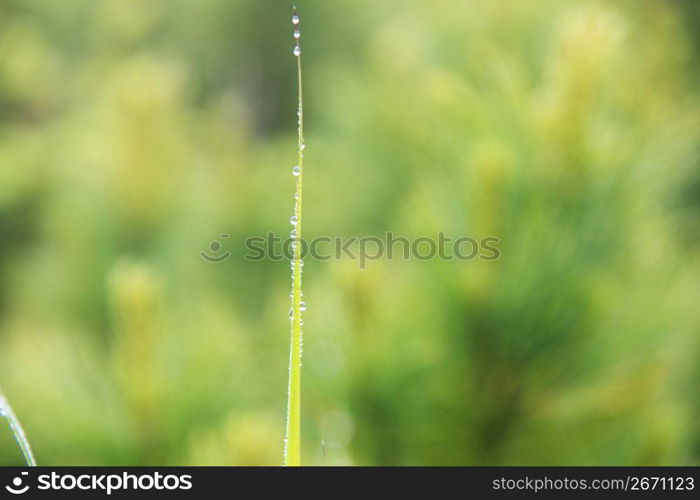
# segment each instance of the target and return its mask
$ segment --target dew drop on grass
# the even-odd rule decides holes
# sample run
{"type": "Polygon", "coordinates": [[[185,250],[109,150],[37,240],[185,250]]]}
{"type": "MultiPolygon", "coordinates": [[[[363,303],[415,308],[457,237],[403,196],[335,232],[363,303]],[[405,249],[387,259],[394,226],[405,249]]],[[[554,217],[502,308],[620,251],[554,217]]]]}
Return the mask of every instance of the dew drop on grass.
{"type": "Polygon", "coordinates": [[[305,142],[303,142],[300,144],[300,148],[302,151],[305,150],[306,146],[305,142]]]}
{"type": "Polygon", "coordinates": [[[298,29],[294,31],[294,37],[295,39],[299,39],[301,35],[299,30],[298,29]]]}
{"type": "Polygon", "coordinates": [[[294,15],[292,18],[292,22],[294,25],[298,25],[300,21],[300,19],[298,15],[294,15]]]}
{"type": "Polygon", "coordinates": [[[299,305],[300,311],[306,311],[307,307],[305,302],[301,301],[299,305]]]}
{"type": "Polygon", "coordinates": [[[290,237],[294,239],[295,239],[297,234],[296,229],[293,229],[290,233],[290,237]]]}
{"type": "Polygon", "coordinates": [[[300,174],[300,167],[298,166],[294,166],[292,170],[293,175],[295,176],[299,176],[300,174]]]}
{"type": "Polygon", "coordinates": [[[299,46],[295,46],[293,50],[294,55],[298,57],[301,53],[301,48],[299,46]]]}
{"type": "Polygon", "coordinates": [[[298,221],[298,217],[295,215],[293,215],[290,219],[290,224],[295,225],[297,225],[298,221]]]}

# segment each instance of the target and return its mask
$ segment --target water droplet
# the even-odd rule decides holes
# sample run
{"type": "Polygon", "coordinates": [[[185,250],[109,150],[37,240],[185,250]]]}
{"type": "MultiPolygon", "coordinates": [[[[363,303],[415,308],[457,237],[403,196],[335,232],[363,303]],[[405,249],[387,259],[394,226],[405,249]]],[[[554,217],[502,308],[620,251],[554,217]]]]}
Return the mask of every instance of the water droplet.
{"type": "Polygon", "coordinates": [[[300,21],[300,19],[298,15],[293,15],[292,19],[292,23],[295,25],[298,25],[300,21]]]}
{"type": "Polygon", "coordinates": [[[301,35],[299,30],[295,30],[294,33],[294,37],[295,39],[299,39],[301,35]]]}
{"type": "Polygon", "coordinates": [[[303,259],[299,259],[300,267],[303,267],[304,265],[304,261],[303,259]]]}
{"type": "Polygon", "coordinates": [[[297,192],[295,192],[294,197],[295,200],[298,200],[299,198],[299,193],[297,192]]]}
{"type": "Polygon", "coordinates": [[[293,229],[290,233],[290,237],[294,239],[296,238],[297,234],[296,229],[293,229]]]}
{"type": "Polygon", "coordinates": [[[295,215],[293,215],[290,219],[290,224],[295,225],[297,225],[298,221],[298,217],[295,215]]]}
{"type": "Polygon", "coordinates": [[[306,311],[307,307],[305,302],[301,301],[299,307],[301,312],[302,311],[306,311]]]}
{"type": "Polygon", "coordinates": [[[305,150],[306,146],[305,142],[303,142],[300,144],[300,148],[302,151],[305,150]]]}
{"type": "Polygon", "coordinates": [[[293,308],[290,308],[289,312],[289,316],[290,320],[293,320],[294,316],[293,308]]]}
{"type": "Polygon", "coordinates": [[[294,176],[299,176],[300,174],[300,167],[298,166],[294,166],[292,172],[294,176]]]}
{"type": "Polygon", "coordinates": [[[299,46],[295,46],[293,50],[293,54],[298,57],[301,53],[301,48],[299,46]]]}

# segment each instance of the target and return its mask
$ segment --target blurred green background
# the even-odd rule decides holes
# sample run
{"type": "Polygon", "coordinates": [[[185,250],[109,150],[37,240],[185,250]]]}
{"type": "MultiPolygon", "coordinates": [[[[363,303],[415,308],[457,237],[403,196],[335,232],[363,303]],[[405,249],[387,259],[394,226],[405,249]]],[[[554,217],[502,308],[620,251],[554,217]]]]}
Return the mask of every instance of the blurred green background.
{"type": "MultiPolygon", "coordinates": [[[[533,0],[299,2],[303,31],[306,139],[304,235],[447,235],[499,236],[502,258],[495,262],[375,261],[364,272],[354,261],[306,262],[303,397],[303,461],[307,464],[510,464],[637,465],[700,464],[700,10],[696,2],[664,0],[590,1],[533,0]]],[[[282,458],[289,340],[289,263],[246,261],[242,258],[246,236],[289,232],[296,134],[296,86],[289,2],[255,0],[3,0],[0,4],[0,384],[25,427],[40,465],[279,464],[282,458]],[[231,258],[218,265],[198,255],[223,233],[231,258]]],[[[6,425],[0,429],[0,464],[20,464],[21,456],[6,425]]]]}

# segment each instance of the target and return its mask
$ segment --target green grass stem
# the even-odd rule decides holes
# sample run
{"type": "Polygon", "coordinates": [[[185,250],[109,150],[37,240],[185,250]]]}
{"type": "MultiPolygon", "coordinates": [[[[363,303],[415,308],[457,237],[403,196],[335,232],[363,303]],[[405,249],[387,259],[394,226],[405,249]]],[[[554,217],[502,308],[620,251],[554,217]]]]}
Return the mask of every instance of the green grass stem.
{"type": "Polygon", "coordinates": [[[7,421],[18,445],[21,450],[26,462],[28,466],[36,466],[36,462],[32,452],[31,447],[24,431],[10,404],[0,388],[0,416],[4,417],[7,421]]]}
{"type": "Polygon", "coordinates": [[[284,464],[288,466],[301,466],[301,377],[302,335],[301,326],[302,304],[302,272],[301,249],[302,225],[302,194],[303,160],[305,144],[303,133],[303,100],[301,54],[299,18],[295,7],[292,19],[296,42],[294,48],[294,54],[297,60],[298,96],[298,130],[297,161],[298,171],[296,176],[294,217],[296,217],[294,225],[294,237],[295,241],[292,271],[292,295],[290,354],[287,415],[285,445],[284,464]]]}

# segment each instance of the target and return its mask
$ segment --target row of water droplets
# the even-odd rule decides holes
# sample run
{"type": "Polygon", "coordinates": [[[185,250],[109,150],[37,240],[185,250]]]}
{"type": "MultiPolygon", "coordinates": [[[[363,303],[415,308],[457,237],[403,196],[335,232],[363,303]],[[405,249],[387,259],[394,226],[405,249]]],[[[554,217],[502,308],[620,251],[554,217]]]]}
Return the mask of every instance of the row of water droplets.
{"type": "MultiPolygon", "coordinates": [[[[292,283],[292,289],[290,293],[290,298],[292,301],[292,307],[289,312],[290,321],[294,322],[294,310],[293,305],[294,297],[295,269],[295,263],[298,258],[299,262],[299,274],[298,279],[301,284],[301,272],[305,262],[297,254],[297,247],[300,243],[301,236],[297,230],[297,226],[299,225],[300,209],[299,205],[301,176],[301,169],[300,165],[295,165],[292,170],[293,176],[297,178],[294,197],[294,212],[290,219],[290,224],[295,227],[290,231],[290,236],[292,240],[292,248],[294,252],[294,257],[291,261],[292,283]]],[[[300,18],[295,10],[292,17],[292,22],[294,29],[293,34],[295,41],[295,45],[293,51],[294,56],[298,58],[301,54],[301,50],[300,41],[301,37],[300,26],[300,18]]],[[[303,115],[301,96],[300,95],[297,112],[298,120],[299,153],[300,161],[303,156],[305,148],[305,143],[303,139],[302,121],[303,115]]],[[[306,310],[306,305],[304,301],[300,301],[299,308],[302,312],[306,310]]],[[[303,319],[300,317],[300,325],[303,325],[303,319]]],[[[300,290],[300,297],[304,293],[300,290]]]]}
{"type": "MultiPolygon", "coordinates": [[[[294,252],[294,257],[291,261],[292,285],[290,296],[292,303],[289,313],[290,322],[294,322],[294,284],[297,278],[301,284],[301,275],[304,262],[300,257],[296,249],[300,244],[300,203],[301,181],[301,165],[295,165],[292,170],[293,176],[297,178],[295,188],[293,214],[290,219],[290,224],[294,227],[289,234],[292,240],[291,246],[294,252]],[[295,264],[298,259],[299,263],[299,277],[295,276],[295,264]]],[[[293,33],[295,44],[293,51],[294,56],[299,58],[301,54],[301,50],[300,41],[301,37],[300,26],[300,18],[295,9],[292,17],[293,33]]],[[[305,144],[303,137],[302,123],[303,115],[303,108],[300,94],[298,105],[297,116],[299,147],[299,156],[300,164],[304,154],[305,144]]],[[[299,305],[299,310],[303,312],[306,308],[306,303],[302,300],[299,305]]],[[[303,325],[303,319],[300,317],[300,325],[303,325]]],[[[303,293],[300,289],[300,296],[303,297],[303,293]]]]}
{"type": "Polygon", "coordinates": [[[299,97],[297,113],[298,119],[298,164],[293,167],[292,173],[295,178],[294,210],[289,222],[293,227],[290,234],[294,256],[291,262],[292,289],[290,293],[291,305],[289,312],[292,334],[292,345],[290,346],[289,385],[287,416],[287,434],[284,440],[284,451],[285,463],[288,463],[287,458],[289,434],[291,432],[290,419],[292,415],[292,386],[293,366],[298,362],[298,371],[302,364],[301,360],[303,349],[303,335],[301,329],[303,325],[302,312],[306,310],[306,303],[302,300],[303,294],[301,287],[302,270],[304,263],[301,257],[301,217],[302,163],[305,146],[303,138],[303,105],[301,87],[301,72],[300,19],[295,8],[292,16],[293,34],[295,41],[293,53],[297,60],[299,84],[299,97]],[[298,292],[298,343],[298,360],[295,357],[295,304],[295,288],[298,292]]]}
{"type": "Polygon", "coordinates": [[[293,50],[293,54],[298,57],[301,55],[301,50],[300,43],[301,33],[299,27],[300,19],[298,15],[295,10],[292,17],[292,21],[294,28],[293,35],[296,41],[295,46],[293,50]]]}
{"type": "MultiPolygon", "coordinates": [[[[301,53],[301,44],[300,19],[295,9],[292,19],[294,30],[293,34],[295,41],[295,45],[293,49],[293,54],[299,60],[301,53]]],[[[298,131],[300,155],[303,157],[303,152],[306,146],[303,139],[302,120],[302,116],[303,108],[300,93],[297,113],[298,119],[298,131]]],[[[293,169],[293,176],[300,176],[300,167],[296,165],[293,169]]]]}

